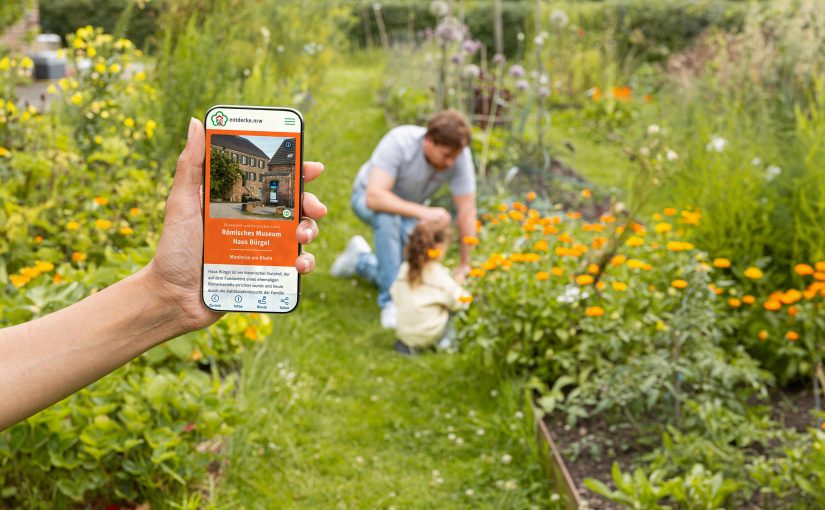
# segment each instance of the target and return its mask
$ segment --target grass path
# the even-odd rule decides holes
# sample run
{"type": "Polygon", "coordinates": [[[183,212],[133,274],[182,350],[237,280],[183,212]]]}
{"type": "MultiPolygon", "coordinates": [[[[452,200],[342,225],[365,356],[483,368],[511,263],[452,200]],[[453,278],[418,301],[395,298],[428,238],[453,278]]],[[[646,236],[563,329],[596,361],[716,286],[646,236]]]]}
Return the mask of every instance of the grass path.
{"type": "Polygon", "coordinates": [[[229,467],[215,494],[215,508],[372,509],[552,508],[551,495],[541,475],[531,439],[534,433],[523,409],[524,397],[514,384],[496,379],[476,366],[477,359],[470,355],[429,355],[408,359],[392,352],[393,334],[379,328],[375,290],[355,280],[336,280],[327,275],[329,264],[353,233],[369,234],[348,208],[351,180],[387,128],[373,94],[381,82],[381,66],[364,59],[330,69],[326,88],[307,115],[306,159],[323,160],[327,169],[322,179],[306,187],[329,204],[329,216],[321,222],[322,236],[311,246],[319,261],[316,273],[304,280],[300,311],[286,317],[274,316],[274,335],[245,362],[241,386],[241,405],[246,421],[236,429],[228,454],[229,467]]]}

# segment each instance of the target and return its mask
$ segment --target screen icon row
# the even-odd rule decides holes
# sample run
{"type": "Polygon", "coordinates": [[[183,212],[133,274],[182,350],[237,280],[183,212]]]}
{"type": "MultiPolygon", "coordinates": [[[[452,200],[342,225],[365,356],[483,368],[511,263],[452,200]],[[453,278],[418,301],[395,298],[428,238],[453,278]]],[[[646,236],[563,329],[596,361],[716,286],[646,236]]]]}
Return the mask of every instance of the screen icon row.
{"type": "Polygon", "coordinates": [[[219,293],[205,293],[205,301],[211,309],[223,311],[232,311],[288,312],[294,308],[297,300],[295,295],[287,294],[251,294],[219,293]]]}

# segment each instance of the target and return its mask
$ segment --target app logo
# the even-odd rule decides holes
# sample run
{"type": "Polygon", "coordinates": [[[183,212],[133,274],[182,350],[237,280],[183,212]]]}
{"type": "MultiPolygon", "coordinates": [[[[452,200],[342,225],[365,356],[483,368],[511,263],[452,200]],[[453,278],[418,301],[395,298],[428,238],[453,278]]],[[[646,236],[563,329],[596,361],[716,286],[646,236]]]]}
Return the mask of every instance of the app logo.
{"type": "Polygon", "coordinates": [[[225,126],[228,120],[224,113],[220,111],[216,111],[210,118],[213,126],[225,126]]]}

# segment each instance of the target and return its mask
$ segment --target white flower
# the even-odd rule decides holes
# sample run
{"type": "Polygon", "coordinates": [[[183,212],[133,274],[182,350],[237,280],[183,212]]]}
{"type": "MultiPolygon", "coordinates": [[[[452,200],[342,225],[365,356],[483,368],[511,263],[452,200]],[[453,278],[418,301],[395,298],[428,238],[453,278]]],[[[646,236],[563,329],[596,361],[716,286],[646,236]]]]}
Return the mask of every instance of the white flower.
{"type": "Polygon", "coordinates": [[[660,133],[661,129],[659,125],[655,124],[650,124],[647,129],[647,133],[650,135],[655,135],[660,133]]]}
{"type": "Polygon", "coordinates": [[[706,150],[714,152],[723,152],[728,142],[725,138],[717,135],[713,135],[710,142],[706,145],[706,150]]]}
{"type": "Polygon", "coordinates": [[[454,433],[450,433],[449,435],[448,433],[448,440],[453,441],[456,439],[456,435],[454,433]]]}
{"type": "Polygon", "coordinates": [[[540,35],[539,35],[535,37],[534,42],[536,46],[540,47],[544,45],[544,38],[540,35]]]}
{"type": "Polygon", "coordinates": [[[770,165],[766,170],[766,178],[769,182],[773,180],[782,172],[781,168],[775,165],[770,165]]]}
{"type": "Polygon", "coordinates": [[[669,161],[674,161],[678,160],[679,157],[677,153],[671,149],[667,149],[666,154],[666,159],[669,161]]]}
{"type": "Polygon", "coordinates": [[[479,436],[483,436],[487,433],[486,432],[483,428],[480,428],[476,430],[476,434],[479,436]]]}
{"type": "Polygon", "coordinates": [[[559,9],[555,9],[551,11],[551,12],[549,17],[551,24],[559,28],[565,27],[569,22],[569,18],[563,10],[559,9]]]}
{"type": "Polygon", "coordinates": [[[490,391],[490,396],[494,398],[498,396],[498,391],[494,389],[490,391]]]}
{"type": "Polygon", "coordinates": [[[467,497],[471,497],[475,494],[474,493],[473,489],[469,489],[469,488],[465,490],[465,494],[467,497]]]}
{"type": "Polygon", "coordinates": [[[445,16],[449,11],[449,7],[447,2],[440,0],[436,0],[430,3],[430,11],[432,15],[438,18],[445,16]]]}
{"type": "Polygon", "coordinates": [[[515,416],[515,418],[519,420],[523,419],[524,415],[521,411],[517,411],[514,416],[515,416]]]}
{"type": "Polygon", "coordinates": [[[519,41],[523,41],[525,37],[524,33],[520,32],[517,35],[518,42],[519,41]]]}
{"type": "Polygon", "coordinates": [[[564,293],[556,298],[558,303],[566,303],[568,304],[573,303],[579,300],[587,299],[589,296],[588,292],[583,291],[576,285],[567,285],[565,289],[564,293]]]}
{"type": "Polygon", "coordinates": [[[512,456],[510,454],[506,453],[501,456],[501,462],[504,464],[510,464],[512,460],[512,456]]]}
{"type": "Polygon", "coordinates": [[[481,74],[481,70],[479,66],[474,64],[468,64],[464,69],[463,74],[465,78],[475,79],[479,78],[480,74],[481,74]]]}
{"type": "Polygon", "coordinates": [[[639,151],[639,153],[643,156],[647,157],[650,155],[650,151],[648,147],[641,147],[639,151]]]}
{"type": "Polygon", "coordinates": [[[762,159],[757,156],[752,159],[751,164],[754,166],[761,166],[762,164],[762,159]]]}

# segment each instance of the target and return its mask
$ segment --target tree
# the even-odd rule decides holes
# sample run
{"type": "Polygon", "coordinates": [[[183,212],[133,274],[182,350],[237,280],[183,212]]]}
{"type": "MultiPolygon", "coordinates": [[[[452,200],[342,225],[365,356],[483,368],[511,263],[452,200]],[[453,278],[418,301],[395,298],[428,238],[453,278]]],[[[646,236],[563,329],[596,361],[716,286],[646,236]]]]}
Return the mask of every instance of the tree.
{"type": "Polygon", "coordinates": [[[210,199],[215,200],[225,199],[231,191],[232,187],[236,180],[242,176],[237,162],[232,161],[230,155],[219,149],[211,148],[210,165],[210,199]]]}

